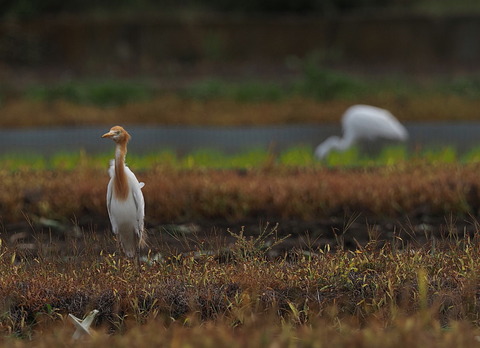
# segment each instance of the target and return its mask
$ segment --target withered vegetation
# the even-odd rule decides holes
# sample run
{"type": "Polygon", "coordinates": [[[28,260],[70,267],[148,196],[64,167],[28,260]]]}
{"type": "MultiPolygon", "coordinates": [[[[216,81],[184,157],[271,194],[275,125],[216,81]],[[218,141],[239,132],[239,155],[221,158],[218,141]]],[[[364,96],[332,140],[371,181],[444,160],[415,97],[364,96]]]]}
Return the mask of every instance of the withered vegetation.
{"type": "MultiPolygon", "coordinates": [[[[147,209],[147,224],[222,219],[232,223],[244,219],[291,219],[302,221],[333,215],[343,218],[346,211],[362,213],[368,216],[398,216],[415,214],[433,216],[471,216],[473,231],[450,233],[419,246],[411,244],[398,235],[386,241],[378,241],[373,232],[368,243],[349,250],[342,248],[304,248],[270,257],[267,251],[278,242],[275,228],[258,239],[246,237],[243,231],[232,233],[233,244],[218,242],[218,249],[205,248],[203,242],[191,243],[189,251],[181,253],[164,246],[160,255],[152,251],[138,270],[135,264],[111,252],[112,237],[94,229],[85,232],[81,249],[74,238],[64,240],[62,248],[71,252],[49,251],[48,241],[44,241],[45,252],[28,253],[2,241],[0,248],[0,328],[2,345],[43,347],[71,343],[73,328],[66,318],[70,312],[80,318],[93,309],[101,311],[93,324],[96,334],[85,342],[71,344],[98,346],[125,345],[204,346],[323,346],[332,344],[360,347],[392,347],[400,345],[434,347],[471,346],[480,337],[479,320],[480,228],[475,218],[479,210],[478,165],[403,163],[394,166],[362,169],[290,168],[275,165],[249,170],[188,170],[159,166],[136,174],[146,184],[144,191],[147,209]]],[[[4,239],[8,234],[8,226],[34,216],[57,220],[108,220],[105,205],[105,193],[108,177],[104,170],[80,166],[72,170],[0,170],[0,181],[4,184],[0,194],[4,239]]]]}
{"type": "Polygon", "coordinates": [[[474,344],[478,336],[479,312],[478,289],[480,269],[480,242],[478,228],[473,236],[462,239],[447,239],[415,249],[401,243],[389,243],[379,247],[373,239],[366,247],[351,251],[311,250],[307,252],[299,251],[270,261],[254,241],[237,233],[235,245],[231,245],[232,257],[227,260],[211,255],[199,256],[196,252],[166,255],[163,262],[145,262],[139,270],[129,261],[110,254],[89,252],[71,259],[35,257],[18,260],[13,249],[2,245],[0,256],[0,294],[2,314],[0,324],[4,344],[45,346],[69,343],[73,327],[65,322],[68,312],[80,317],[94,308],[100,311],[94,323],[95,336],[85,343],[93,346],[162,344],[168,346],[184,345],[205,346],[232,344],[236,346],[287,346],[294,343],[301,346],[321,346],[335,342],[342,345],[360,347],[375,346],[392,347],[401,344],[425,347],[474,344]]]}
{"type": "MultiPolygon", "coordinates": [[[[400,216],[412,213],[434,216],[444,216],[450,214],[476,214],[480,206],[478,172],[478,165],[402,163],[394,166],[362,169],[331,169],[322,167],[308,168],[269,167],[247,170],[194,170],[159,167],[137,173],[139,180],[147,183],[143,190],[146,202],[148,219],[166,222],[198,221],[219,218],[229,221],[260,217],[265,220],[286,219],[308,220],[337,214],[343,216],[345,211],[362,213],[379,216],[400,216]]],[[[105,193],[108,176],[104,170],[79,167],[73,170],[32,170],[0,171],[0,180],[3,186],[0,192],[0,205],[2,209],[2,220],[6,223],[24,220],[25,214],[55,219],[78,219],[84,216],[106,218],[105,193]]]]}

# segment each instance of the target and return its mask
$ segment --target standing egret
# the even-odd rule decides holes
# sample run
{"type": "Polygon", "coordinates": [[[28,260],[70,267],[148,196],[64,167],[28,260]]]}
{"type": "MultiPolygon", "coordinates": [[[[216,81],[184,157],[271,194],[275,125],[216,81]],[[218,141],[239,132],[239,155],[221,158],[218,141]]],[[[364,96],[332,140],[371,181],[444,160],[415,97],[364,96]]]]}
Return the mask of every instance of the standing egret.
{"type": "Polygon", "coordinates": [[[404,126],[387,110],[372,106],[366,105],[354,105],[347,109],[342,118],[342,123],[343,137],[333,136],[329,137],[316,148],[315,155],[317,158],[322,159],[333,149],[344,151],[358,141],[362,139],[373,140],[378,138],[382,138],[401,141],[405,141],[408,137],[408,133],[404,126]]]}
{"type": "Polygon", "coordinates": [[[115,160],[110,161],[109,173],[110,179],[107,189],[107,207],[112,227],[113,233],[117,235],[124,252],[129,257],[139,257],[139,248],[145,245],[144,216],[144,198],[141,189],[145,184],[139,182],[134,174],[125,164],[125,158],[127,151],[127,144],[131,137],[126,130],[119,126],[114,126],[106,133],[101,138],[110,138],[116,143],[115,152],[115,160]]]}

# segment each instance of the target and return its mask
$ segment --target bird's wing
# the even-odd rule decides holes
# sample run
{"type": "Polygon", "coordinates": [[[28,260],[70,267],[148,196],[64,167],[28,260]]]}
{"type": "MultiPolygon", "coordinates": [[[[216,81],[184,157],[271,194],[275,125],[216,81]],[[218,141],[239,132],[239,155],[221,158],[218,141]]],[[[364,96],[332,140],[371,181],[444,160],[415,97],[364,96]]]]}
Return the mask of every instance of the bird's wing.
{"type": "Polygon", "coordinates": [[[116,224],[114,219],[112,219],[111,208],[113,187],[113,176],[112,178],[109,182],[107,188],[107,192],[106,201],[108,214],[112,225],[112,230],[115,235],[118,231],[116,224]]]}
{"type": "Polygon", "coordinates": [[[142,234],[144,227],[144,212],[145,206],[143,194],[141,189],[145,184],[139,182],[133,172],[127,167],[125,167],[125,171],[128,177],[129,182],[132,192],[134,201],[136,208],[136,214],[138,226],[138,233],[142,234]]]}
{"type": "Polygon", "coordinates": [[[113,189],[112,184],[113,186],[113,179],[115,175],[115,161],[116,160],[112,159],[109,162],[109,166],[108,173],[110,178],[111,178],[108,184],[107,189],[107,194],[106,201],[108,213],[112,226],[112,230],[116,235],[117,231],[116,224],[112,218],[111,209],[112,193],[113,189]]]}

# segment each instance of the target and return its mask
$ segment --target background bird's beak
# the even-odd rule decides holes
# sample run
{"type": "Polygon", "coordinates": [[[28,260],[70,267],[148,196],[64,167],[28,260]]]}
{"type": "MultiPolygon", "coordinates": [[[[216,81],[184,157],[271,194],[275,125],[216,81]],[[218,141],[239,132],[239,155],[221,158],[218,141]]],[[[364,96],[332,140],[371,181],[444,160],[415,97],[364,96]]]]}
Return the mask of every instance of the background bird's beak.
{"type": "Polygon", "coordinates": [[[112,137],[114,134],[114,133],[110,131],[111,132],[108,132],[102,135],[102,138],[108,137],[112,137]]]}

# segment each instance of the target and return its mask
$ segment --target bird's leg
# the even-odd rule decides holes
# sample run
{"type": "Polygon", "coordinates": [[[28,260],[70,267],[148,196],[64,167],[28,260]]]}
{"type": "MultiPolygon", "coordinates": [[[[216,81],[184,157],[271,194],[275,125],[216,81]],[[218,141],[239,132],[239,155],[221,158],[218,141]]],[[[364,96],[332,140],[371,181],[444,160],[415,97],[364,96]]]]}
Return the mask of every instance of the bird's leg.
{"type": "Polygon", "coordinates": [[[137,234],[135,233],[134,237],[135,243],[135,261],[138,273],[141,269],[140,258],[140,253],[139,238],[137,234]]]}
{"type": "Polygon", "coordinates": [[[140,272],[141,270],[140,256],[139,249],[137,249],[136,254],[135,262],[137,266],[137,271],[140,272]]]}
{"type": "Polygon", "coordinates": [[[118,264],[118,269],[120,272],[121,262],[121,258],[122,248],[120,240],[118,235],[117,234],[115,238],[116,242],[116,249],[118,253],[116,256],[117,266],[118,264]]]}

